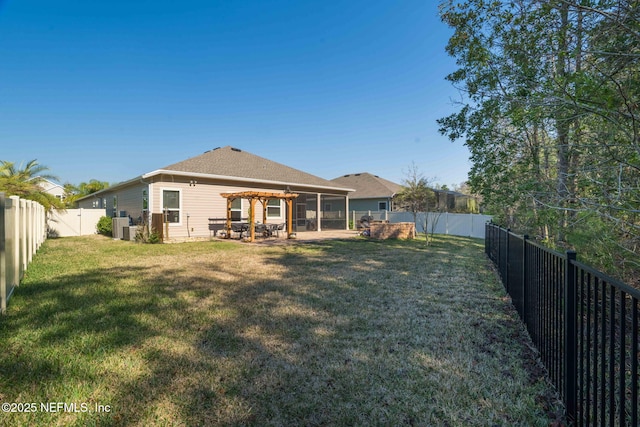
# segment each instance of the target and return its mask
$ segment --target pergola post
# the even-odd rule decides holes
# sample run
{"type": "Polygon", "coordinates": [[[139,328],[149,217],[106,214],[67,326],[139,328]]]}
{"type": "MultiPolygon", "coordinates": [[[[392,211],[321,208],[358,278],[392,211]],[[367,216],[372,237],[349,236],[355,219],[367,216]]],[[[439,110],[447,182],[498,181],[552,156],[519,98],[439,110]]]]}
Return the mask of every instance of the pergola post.
{"type": "Polygon", "coordinates": [[[227,239],[231,238],[231,211],[232,203],[233,199],[229,198],[227,198],[227,205],[226,226],[226,237],[227,239]]]}
{"type": "Polygon", "coordinates": [[[220,193],[221,196],[227,199],[227,215],[226,220],[227,238],[230,238],[231,232],[232,214],[231,216],[232,201],[236,199],[248,199],[250,202],[250,216],[249,220],[250,234],[250,241],[253,242],[255,238],[255,207],[257,199],[261,201],[263,208],[263,220],[266,225],[267,218],[267,204],[270,199],[285,200],[287,207],[287,233],[289,238],[292,234],[293,200],[299,196],[297,193],[285,193],[246,191],[245,192],[229,193],[220,193]]]}
{"type": "Polygon", "coordinates": [[[291,238],[292,230],[292,218],[293,208],[292,210],[293,200],[289,198],[287,200],[286,198],[287,210],[287,238],[291,238]]]}
{"type": "Polygon", "coordinates": [[[256,199],[252,197],[252,198],[249,199],[250,203],[250,217],[249,215],[250,240],[248,241],[253,242],[255,239],[255,209],[256,199]]]}
{"type": "Polygon", "coordinates": [[[263,212],[263,224],[266,224],[267,222],[267,205],[270,199],[263,198],[259,200],[262,202],[263,212]]]}

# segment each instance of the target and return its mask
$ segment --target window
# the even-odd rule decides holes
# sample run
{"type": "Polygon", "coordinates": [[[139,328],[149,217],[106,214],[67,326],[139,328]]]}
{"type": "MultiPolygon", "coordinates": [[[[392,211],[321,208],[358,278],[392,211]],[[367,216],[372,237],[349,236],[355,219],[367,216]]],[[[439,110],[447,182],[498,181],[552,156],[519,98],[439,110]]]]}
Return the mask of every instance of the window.
{"type": "Polygon", "coordinates": [[[280,218],[281,216],[281,204],[279,199],[272,199],[268,201],[266,209],[267,209],[267,217],[270,218],[280,218]]]}
{"type": "Polygon", "coordinates": [[[387,209],[387,203],[386,201],[384,202],[378,202],[378,210],[381,211],[386,211],[387,209]]]}
{"type": "Polygon", "coordinates": [[[142,189],[142,208],[141,215],[139,219],[142,223],[147,223],[148,221],[149,216],[148,207],[148,192],[145,188],[143,191],[142,189]]]}
{"type": "Polygon", "coordinates": [[[231,220],[234,221],[241,221],[242,211],[242,199],[238,198],[239,199],[234,199],[231,203],[231,220]]]}
{"type": "Polygon", "coordinates": [[[113,217],[118,217],[117,206],[117,196],[113,196],[113,217]]]}
{"type": "Polygon", "coordinates": [[[167,223],[180,224],[180,190],[162,190],[162,200],[163,212],[165,215],[167,223]]]}

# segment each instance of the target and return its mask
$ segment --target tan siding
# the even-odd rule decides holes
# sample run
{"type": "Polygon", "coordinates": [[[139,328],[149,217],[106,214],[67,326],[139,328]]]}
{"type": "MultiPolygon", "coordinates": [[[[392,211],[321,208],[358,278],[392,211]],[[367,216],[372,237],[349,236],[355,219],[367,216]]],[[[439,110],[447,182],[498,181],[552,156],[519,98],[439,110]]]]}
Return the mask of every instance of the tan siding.
{"type": "MultiPolygon", "coordinates": [[[[152,185],[152,213],[162,213],[162,189],[179,190],[181,193],[181,217],[180,224],[169,224],[169,238],[194,237],[210,237],[209,218],[226,218],[226,199],[222,197],[220,193],[248,191],[262,191],[279,192],[272,188],[261,188],[242,186],[217,184],[213,182],[199,182],[194,186],[190,186],[188,181],[169,181],[157,182],[152,185]],[[187,228],[187,212],[189,215],[187,228]]],[[[263,209],[259,201],[256,205],[255,221],[262,221],[263,209]]],[[[282,218],[269,218],[268,222],[278,223],[284,221],[285,210],[282,206],[281,211],[282,218]]],[[[243,217],[248,217],[249,202],[243,199],[243,217]]]]}

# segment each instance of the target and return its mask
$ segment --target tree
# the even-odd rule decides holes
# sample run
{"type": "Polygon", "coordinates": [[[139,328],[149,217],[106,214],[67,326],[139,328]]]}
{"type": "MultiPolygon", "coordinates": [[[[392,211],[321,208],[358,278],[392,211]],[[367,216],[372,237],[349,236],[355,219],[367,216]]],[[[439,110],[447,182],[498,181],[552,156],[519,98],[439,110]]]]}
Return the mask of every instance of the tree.
{"type": "MultiPolygon", "coordinates": [[[[417,216],[419,212],[427,212],[431,206],[435,206],[435,193],[430,187],[430,180],[423,177],[415,163],[414,163],[407,169],[405,179],[403,179],[403,189],[397,194],[397,200],[406,210],[411,212],[413,216],[413,222],[417,225],[417,216]]],[[[426,223],[424,229],[427,240],[429,243],[428,227],[426,223]]]]}
{"type": "Polygon", "coordinates": [[[0,160],[0,191],[4,192],[9,196],[13,195],[40,203],[48,211],[55,209],[61,209],[64,207],[62,202],[56,197],[44,191],[41,185],[45,179],[50,179],[57,180],[57,177],[46,172],[49,169],[43,165],[39,165],[36,159],[29,161],[23,168],[22,164],[17,168],[13,162],[0,160]]]}
{"type": "Polygon", "coordinates": [[[470,0],[465,2],[444,1],[440,5],[441,18],[455,30],[447,46],[448,53],[456,58],[459,69],[446,77],[464,94],[458,112],[439,120],[440,130],[452,140],[463,138],[471,153],[472,166],[469,183],[474,191],[482,196],[485,207],[507,226],[545,239],[557,246],[574,246],[588,235],[601,241],[606,236],[610,248],[617,246],[618,268],[622,269],[636,262],[640,243],[640,199],[637,195],[640,179],[640,9],[637,0],[610,1],[516,0],[510,2],[470,0]],[[576,237],[576,224],[580,226],[581,238],[576,237]]]}
{"type": "Polygon", "coordinates": [[[429,208],[429,203],[433,198],[433,192],[429,187],[429,181],[427,181],[414,163],[405,171],[406,175],[402,182],[403,186],[402,190],[397,195],[397,200],[405,209],[413,214],[414,222],[416,222],[418,212],[424,212],[429,208]]]}
{"type": "Polygon", "coordinates": [[[76,186],[67,182],[64,186],[65,190],[65,202],[68,208],[75,207],[78,199],[101,190],[108,188],[110,184],[105,181],[100,181],[92,178],[89,182],[82,182],[76,186]]]}

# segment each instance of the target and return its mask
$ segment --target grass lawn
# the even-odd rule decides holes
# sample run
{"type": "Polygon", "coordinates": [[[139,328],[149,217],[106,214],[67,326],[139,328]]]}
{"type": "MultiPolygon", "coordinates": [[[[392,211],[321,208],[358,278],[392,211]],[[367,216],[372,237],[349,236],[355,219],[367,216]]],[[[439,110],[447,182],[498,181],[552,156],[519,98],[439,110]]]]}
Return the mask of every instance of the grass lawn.
{"type": "Polygon", "coordinates": [[[553,419],[552,395],[516,315],[483,253],[482,241],[441,236],[428,248],[422,240],[376,242],[358,239],[271,246],[218,241],[167,245],[143,245],[93,236],[50,240],[43,245],[9,304],[7,315],[0,318],[0,401],[30,404],[35,413],[0,413],[0,425],[160,425],[351,426],[355,425],[490,426],[547,426],[553,419]]]}

